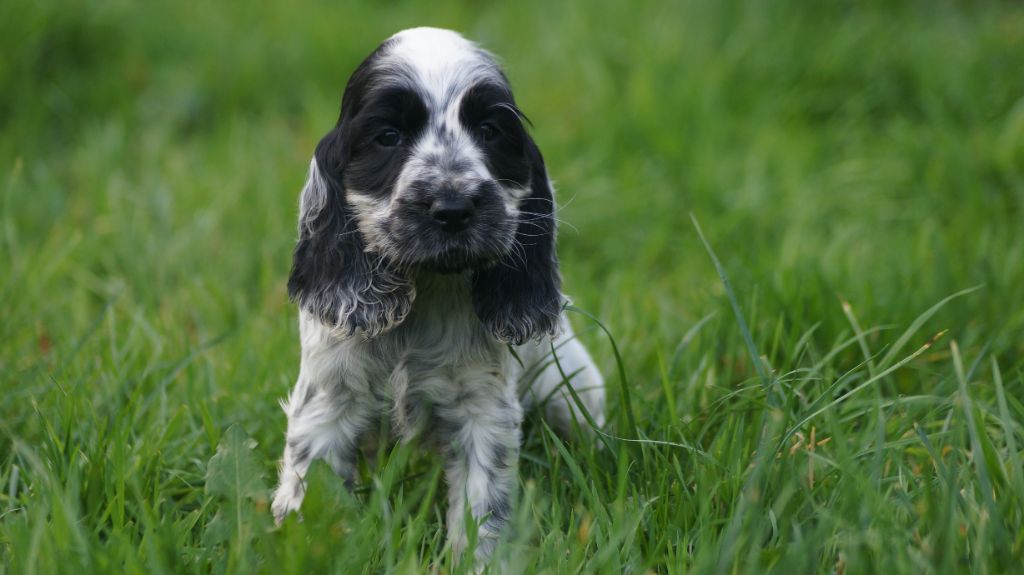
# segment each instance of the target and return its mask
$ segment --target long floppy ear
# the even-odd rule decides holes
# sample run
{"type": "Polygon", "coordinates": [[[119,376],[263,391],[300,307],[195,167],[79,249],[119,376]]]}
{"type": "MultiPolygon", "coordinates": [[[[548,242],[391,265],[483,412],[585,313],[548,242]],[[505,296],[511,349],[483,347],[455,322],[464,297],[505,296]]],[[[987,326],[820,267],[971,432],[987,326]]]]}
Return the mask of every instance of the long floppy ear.
{"type": "Polygon", "coordinates": [[[343,172],[347,157],[346,122],[342,121],[335,129],[322,139],[310,164],[309,174],[300,198],[299,234],[288,284],[289,295],[301,308],[332,328],[335,335],[344,339],[357,335],[368,338],[382,334],[401,322],[409,312],[414,296],[412,284],[395,272],[378,255],[366,252],[366,247],[344,195],[343,172]]]}
{"type": "Polygon", "coordinates": [[[533,141],[526,135],[525,150],[531,169],[530,183],[531,193],[521,201],[515,250],[493,267],[476,272],[473,277],[472,291],[474,308],[479,318],[499,341],[519,345],[529,340],[557,334],[563,298],[560,289],[561,281],[556,250],[556,232],[553,195],[541,153],[533,141]]]}

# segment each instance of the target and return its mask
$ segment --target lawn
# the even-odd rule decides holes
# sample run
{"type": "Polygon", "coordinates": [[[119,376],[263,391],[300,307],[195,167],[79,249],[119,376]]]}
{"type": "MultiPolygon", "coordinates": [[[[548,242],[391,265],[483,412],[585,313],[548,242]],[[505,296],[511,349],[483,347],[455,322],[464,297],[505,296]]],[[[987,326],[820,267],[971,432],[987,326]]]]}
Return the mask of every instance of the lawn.
{"type": "Polygon", "coordinates": [[[636,2],[593,1],[213,3],[7,0],[0,16],[0,573],[459,573],[443,537],[444,488],[438,459],[412,446],[384,447],[350,494],[321,462],[311,471],[303,518],[274,529],[267,504],[286,427],[280,406],[299,369],[296,311],[285,294],[300,190],[314,145],[333,123],[346,77],[376,44],[398,29],[425,24],[455,28],[501,55],[559,191],[562,267],[574,324],[607,377],[611,419],[600,442],[563,443],[533,414],[526,419],[516,512],[493,565],[506,573],[1020,573],[1024,552],[1024,5],[1008,2],[636,2]]]}

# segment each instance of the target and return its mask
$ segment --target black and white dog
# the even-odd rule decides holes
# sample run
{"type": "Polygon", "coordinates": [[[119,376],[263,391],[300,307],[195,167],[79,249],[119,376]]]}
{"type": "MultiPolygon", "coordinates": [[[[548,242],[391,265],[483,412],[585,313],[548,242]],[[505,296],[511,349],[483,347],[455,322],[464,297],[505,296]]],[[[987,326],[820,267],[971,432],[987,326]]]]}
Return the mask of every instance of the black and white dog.
{"type": "Polygon", "coordinates": [[[380,45],[353,73],[344,92],[338,123],[318,144],[300,200],[299,236],[287,289],[300,308],[301,366],[297,382],[284,407],[288,417],[287,439],[272,508],[277,522],[301,505],[305,488],[303,478],[313,460],[323,457],[346,482],[352,482],[360,436],[379,429],[384,417],[402,439],[423,438],[438,448],[444,458],[449,495],[448,540],[457,554],[466,546],[465,505],[480,522],[478,557],[488,556],[508,515],[515,483],[523,404],[542,404],[548,421],[561,433],[569,433],[579,412],[565,385],[573,387],[598,426],[604,422],[604,390],[601,375],[565,320],[555,245],[555,202],[541,154],[526,130],[505,75],[490,54],[452,31],[420,28],[400,32],[380,45]]]}

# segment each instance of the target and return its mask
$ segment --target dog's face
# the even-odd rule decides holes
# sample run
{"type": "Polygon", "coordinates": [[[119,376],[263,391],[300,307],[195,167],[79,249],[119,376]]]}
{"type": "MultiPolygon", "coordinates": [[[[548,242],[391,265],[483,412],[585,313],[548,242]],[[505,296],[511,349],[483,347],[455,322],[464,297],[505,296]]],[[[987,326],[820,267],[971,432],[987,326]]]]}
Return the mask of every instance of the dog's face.
{"type": "Polygon", "coordinates": [[[348,164],[341,181],[368,249],[379,254],[399,268],[426,267],[448,272],[491,265],[514,249],[520,202],[529,192],[531,170],[526,147],[527,135],[507,81],[489,55],[453,32],[419,29],[397,34],[366,60],[347,88],[353,113],[348,131],[348,164]]]}
{"type": "Polygon", "coordinates": [[[452,31],[421,28],[398,33],[378,47],[354,72],[346,88],[337,126],[320,142],[301,201],[300,238],[289,283],[290,293],[305,309],[338,328],[339,335],[377,335],[399,323],[410,308],[415,293],[411,278],[419,272],[472,272],[476,313],[500,340],[516,343],[554,331],[561,299],[554,243],[553,199],[541,155],[523,125],[525,118],[516,106],[508,80],[490,55],[452,31]]]}

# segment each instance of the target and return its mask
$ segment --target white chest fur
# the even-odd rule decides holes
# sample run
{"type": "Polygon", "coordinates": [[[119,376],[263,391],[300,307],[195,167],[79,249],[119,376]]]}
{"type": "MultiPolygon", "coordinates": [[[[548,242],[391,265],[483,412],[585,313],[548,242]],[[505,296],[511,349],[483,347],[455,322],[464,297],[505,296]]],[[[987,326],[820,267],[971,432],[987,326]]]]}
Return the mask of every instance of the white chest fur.
{"type": "Polygon", "coordinates": [[[303,349],[302,371],[299,383],[311,386],[310,393],[319,393],[362,404],[381,414],[390,412],[397,431],[406,438],[421,430],[434,410],[455,404],[471,409],[475,397],[515,397],[515,380],[519,367],[505,345],[495,341],[477,318],[472,307],[468,274],[424,274],[416,280],[416,297],[411,311],[404,322],[391,331],[371,340],[358,338],[339,340],[317,319],[303,313],[300,320],[303,349]]]}

